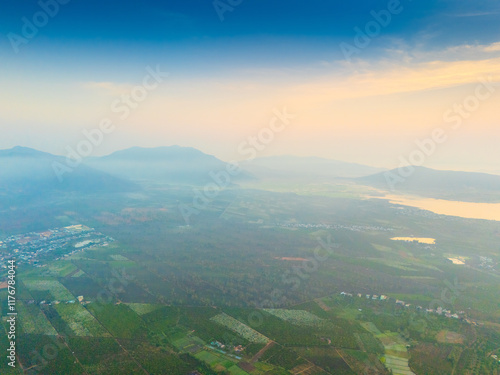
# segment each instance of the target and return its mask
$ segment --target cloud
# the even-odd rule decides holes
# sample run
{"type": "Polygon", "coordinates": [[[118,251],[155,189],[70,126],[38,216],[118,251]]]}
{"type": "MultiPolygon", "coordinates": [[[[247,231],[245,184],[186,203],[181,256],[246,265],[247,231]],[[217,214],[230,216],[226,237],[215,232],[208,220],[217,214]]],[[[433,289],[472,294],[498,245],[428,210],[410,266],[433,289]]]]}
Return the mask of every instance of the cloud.
{"type": "Polygon", "coordinates": [[[489,52],[500,52],[500,42],[496,42],[498,43],[494,43],[488,46],[486,46],[484,47],[484,51],[489,52]]]}
{"type": "Polygon", "coordinates": [[[486,12],[472,12],[456,14],[452,14],[451,16],[453,17],[457,17],[461,18],[466,17],[478,17],[485,16],[496,15],[500,14],[500,12],[496,11],[488,11],[486,12]]]}

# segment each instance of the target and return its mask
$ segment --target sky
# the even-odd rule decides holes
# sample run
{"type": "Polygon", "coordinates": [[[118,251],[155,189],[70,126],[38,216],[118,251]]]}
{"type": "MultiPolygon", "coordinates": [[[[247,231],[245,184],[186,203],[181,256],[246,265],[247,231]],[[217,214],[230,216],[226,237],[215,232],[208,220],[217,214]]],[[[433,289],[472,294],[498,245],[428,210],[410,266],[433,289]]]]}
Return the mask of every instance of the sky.
{"type": "Polygon", "coordinates": [[[136,1],[52,0],[30,1],[0,0],[0,150],[19,145],[63,155],[80,144],[104,122],[109,126],[89,151],[92,157],[133,146],[151,147],[175,145],[194,147],[225,160],[245,160],[251,147],[257,157],[286,154],[323,157],[389,168],[410,163],[443,169],[456,169],[500,173],[498,140],[500,133],[500,4],[497,0],[418,0],[363,1],[317,0],[222,0],[136,1]]]}

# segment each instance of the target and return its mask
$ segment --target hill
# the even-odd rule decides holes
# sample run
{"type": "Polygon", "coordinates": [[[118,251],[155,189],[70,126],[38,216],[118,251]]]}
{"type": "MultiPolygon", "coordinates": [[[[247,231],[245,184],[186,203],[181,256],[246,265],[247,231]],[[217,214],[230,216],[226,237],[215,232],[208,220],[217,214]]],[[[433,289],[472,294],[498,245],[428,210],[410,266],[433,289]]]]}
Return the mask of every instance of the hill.
{"type": "Polygon", "coordinates": [[[264,179],[269,178],[274,179],[299,180],[311,182],[325,182],[340,178],[354,178],[373,174],[381,171],[384,169],[359,164],[315,157],[310,157],[290,156],[284,155],[282,156],[276,156],[259,158],[243,163],[243,167],[257,177],[264,179]]]}
{"type": "MultiPolygon", "coordinates": [[[[136,180],[146,180],[176,183],[191,183],[195,184],[204,183],[211,181],[210,172],[215,173],[226,170],[227,164],[214,156],[206,154],[196,149],[188,147],[172,146],[167,147],[147,148],[135,147],[115,152],[109,155],[97,158],[91,158],[85,163],[92,167],[111,174],[136,180]]],[[[248,173],[242,172],[232,179],[235,181],[251,177],[248,173]]]]}
{"type": "Polygon", "coordinates": [[[356,182],[396,193],[409,193],[431,198],[477,202],[491,202],[500,200],[500,176],[483,173],[442,170],[437,170],[424,167],[414,167],[413,173],[407,177],[401,177],[397,169],[355,179],[356,182]]]}
{"type": "Polygon", "coordinates": [[[29,197],[34,196],[39,197],[46,193],[61,192],[79,192],[83,193],[104,192],[111,193],[138,190],[137,186],[130,182],[107,174],[84,165],[80,165],[74,168],[68,168],[64,157],[54,155],[29,148],[17,146],[11,149],[0,150],[0,197],[19,196],[29,197]],[[57,170],[58,166],[65,168],[66,172],[58,175],[57,170]]]}

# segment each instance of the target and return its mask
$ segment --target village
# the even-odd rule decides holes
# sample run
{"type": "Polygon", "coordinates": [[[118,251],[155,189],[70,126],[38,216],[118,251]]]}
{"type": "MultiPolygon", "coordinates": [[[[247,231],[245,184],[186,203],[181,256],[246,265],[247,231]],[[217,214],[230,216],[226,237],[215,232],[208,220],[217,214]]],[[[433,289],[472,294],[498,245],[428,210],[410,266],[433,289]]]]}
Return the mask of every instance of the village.
{"type": "Polygon", "coordinates": [[[385,232],[394,231],[394,228],[388,227],[377,226],[355,225],[328,224],[299,223],[277,223],[276,226],[286,228],[295,228],[318,229],[328,229],[343,230],[347,230],[355,232],[378,231],[385,232]]]}
{"type": "MultiPolygon", "coordinates": [[[[431,308],[424,308],[419,305],[413,305],[402,300],[392,298],[386,295],[368,294],[357,293],[357,298],[365,298],[370,300],[385,301],[393,301],[397,305],[407,309],[412,308],[420,312],[435,314],[446,317],[446,318],[459,319],[473,325],[478,325],[477,322],[466,317],[464,311],[453,312],[450,310],[440,306],[436,307],[435,309],[431,308]]],[[[340,295],[346,297],[354,297],[354,293],[341,292],[340,295]]]]}
{"type": "Polygon", "coordinates": [[[28,264],[41,268],[46,261],[58,260],[77,252],[97,246],[105,246],[114,241],[114,239],[83,225],[79,224],[65,227],[52,229],[42,232],[32,232],[18,235],[14,235],[0,241],[0,268],[6,268],[8,259],[16,258],[18,266],[24,264],[28,264]]]}

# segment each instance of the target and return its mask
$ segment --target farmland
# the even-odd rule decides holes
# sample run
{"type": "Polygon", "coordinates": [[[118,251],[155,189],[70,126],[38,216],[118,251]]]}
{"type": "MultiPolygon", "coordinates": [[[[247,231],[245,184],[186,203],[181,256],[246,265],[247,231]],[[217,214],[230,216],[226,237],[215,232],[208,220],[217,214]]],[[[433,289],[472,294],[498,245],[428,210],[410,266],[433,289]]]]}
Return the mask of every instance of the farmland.
{"type": "Polygon", "coordinates": [[[224,313],[212,317],[211,320],[228,328],[236,333],[250,342],[257,343],[266,343],[270,340],[246,325],[231,317],[224,313]]]}
{"type": "MultiPolygon", "coordinates": [[[[45,345],[54,345],[60,353],[39,372],[55,374],[60,368],[78,374],[160,372],[169,367],[172,374],[184,375],[195,370],[205,374],[342,374],[402,372],[406,374],[468,374],[478,370],[494,374],[498,369],[489,354],[500,348],[500,333],[493,323],[500,319],[498,304],[500,290],[494,272],[480,269],[480,256],[493,257],[495,224],[456,220],[451,223],[460,228],[459,234],[452,232],[449,221],[415,214],[403,214],[380,202],[319,197],[312,194],[291,196],[273,192],[255,191],[224,192],[186,226],[175,210],[175,201],[189,198],[188,194],[168,189],[151,192],[151,200],[129,201],[144,213],[144,220],[117,220],[135,211],[123,211],[118,200],[109,199],[83,203],[79,215],[55,215],[76,222],[82,222],[117,240],[108,245],[86,248],[41,267],[26,265],[19,267],[19,327],[22,341],[31,340],[19,349],[22,366],[37,365],[28,353],[37,350],[43,354],[45,345]],[[436,238],[435,244],[390,240],[411,234],[418,238],[436,238]],[[467,267],[458,267],[445,258],[449,254],[464,257],[467,267]],[[170,210],[141,210],[141,205],[155,206],[160,202],[170,210]],[[158,212],[158,216],[147,217],[147,212],[158,212]],[[459,318],[445,317],[461,312],[459,318]],[[103,210],[115,216],[102,215],[103,210]]],[[[0,290],[5,327],[6,291],[0,290]]]]}

